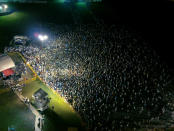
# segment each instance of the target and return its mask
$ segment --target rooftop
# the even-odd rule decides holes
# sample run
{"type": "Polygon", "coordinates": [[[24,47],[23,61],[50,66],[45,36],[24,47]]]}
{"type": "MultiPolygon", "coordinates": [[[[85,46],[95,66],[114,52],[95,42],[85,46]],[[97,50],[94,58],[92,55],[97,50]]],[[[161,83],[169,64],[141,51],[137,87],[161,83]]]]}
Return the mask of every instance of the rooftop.
{"type": "Polygon", "coordinates": [[[42,99],[48,96],[48,95],[44,90],[40,88],[40,89],[37,90],[33,95],[34,97],[38,99],[42,99]]]}

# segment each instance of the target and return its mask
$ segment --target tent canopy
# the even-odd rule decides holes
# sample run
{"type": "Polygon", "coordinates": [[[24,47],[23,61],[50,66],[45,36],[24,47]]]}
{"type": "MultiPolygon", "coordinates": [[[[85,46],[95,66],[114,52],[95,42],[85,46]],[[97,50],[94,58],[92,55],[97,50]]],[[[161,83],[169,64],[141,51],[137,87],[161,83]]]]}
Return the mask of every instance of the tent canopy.
{"type": "Polygon", "coordinates": [[[0,55],[0,72],[4,71],[5,70],[10,68],[14,68],[15,66],[15,65],[12,59],[10,59],[12,58],[5,54],[2,55],[0,55]]]}
{"type": "Polygon", "coordinates": [[[3,72],[3,73],[6,77],[14,74],[14,71],[11,69],[7,69],[1,72],[3,72]]]}

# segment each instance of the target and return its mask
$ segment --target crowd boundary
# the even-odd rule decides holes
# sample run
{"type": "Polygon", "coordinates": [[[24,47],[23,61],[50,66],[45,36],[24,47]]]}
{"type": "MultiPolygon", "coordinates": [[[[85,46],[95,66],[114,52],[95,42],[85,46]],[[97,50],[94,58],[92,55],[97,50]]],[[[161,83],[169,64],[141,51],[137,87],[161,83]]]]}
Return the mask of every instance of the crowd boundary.
{"type": "Polygon", "coordinates": [[[36,80],[38,78],[34,77],[30,79],[25,80],[27,79],[22,80],[24,81],[19,82],[19,84],[27,84],[31,82],[36,80]]]}
{"type": "Polygon", "coordinates": [[[11,53],[15,53],[21,57],[24,62],[31,70],[34,74],[34,76],[35,77],[31,78],[30,82],[28,79],[27,81],[28,83],[37,79],[37,78],[47,87],[56,95],[57,95],[62,98],[63,98],[64,102],[68,103],[69,106],[72,112],[77,114],[81,121],[81,125],[85,125],[84,124],[81,117],[78,112],[76,112],[69,102],[64,98],[66,97],[61,96],[59,93],[54,90],[48,85],[44,82],[42,78],[39,77],[39,76],[35,71],[30,64],[28,64],[26,59],[24,57],[20,52],[9,52],[11,53]]]}

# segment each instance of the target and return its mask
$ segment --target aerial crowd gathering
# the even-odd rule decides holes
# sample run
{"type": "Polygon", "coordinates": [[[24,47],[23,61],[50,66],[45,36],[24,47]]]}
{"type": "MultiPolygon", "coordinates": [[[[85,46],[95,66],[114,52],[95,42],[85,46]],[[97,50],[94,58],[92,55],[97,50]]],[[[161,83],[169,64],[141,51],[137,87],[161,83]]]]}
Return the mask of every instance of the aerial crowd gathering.
{"type": "Polygon", "coordinates": [[[171,78],[168,68],[160,59],[158,55],[142,40],[138,38],[128,30],[122,27],[118,27],[113,25],[108,27],[104,25],[90,25],[68,26],[69,25],[60,26],[49,24],[47,26],[50,30],[49,40],[40,43],[34,39],[28,46],[20,45],[21,46],[6,47],[5,52],[17,51],[23,55],[36,72],[43,80],[46,84],[62,95],[80,115],[90,129],[96,131],[113,130],[121,128],[138,128],[142,125],[149,122],[152,119],[159,119],[160,116],[166,112],[167,108],[165,99],[163,98],[169,95],[164,93],[167,86],[171,78]]]}

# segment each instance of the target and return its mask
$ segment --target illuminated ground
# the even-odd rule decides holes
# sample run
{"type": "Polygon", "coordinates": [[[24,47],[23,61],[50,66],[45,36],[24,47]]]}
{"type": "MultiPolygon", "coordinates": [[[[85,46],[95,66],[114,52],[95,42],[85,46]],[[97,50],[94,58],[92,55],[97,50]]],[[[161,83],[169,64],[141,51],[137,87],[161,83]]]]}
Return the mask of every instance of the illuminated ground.
{"type": "MultiPolygon", "coordinates": [[[[71,13],[71,9],[69,6],[62,4],[53,5],[47,6],[40,4],[42,5],[34,5],[16,4],[14,5],[9,5],[9,7],[13,7],[16,11],[14,13],[4,16],[0,16],[0,52],[3,53],[3,51],[4,47],[9,45],[10,40],[12,39],[14,35],[32,35],[31,32],[33,33],[33,28],[41,28],[41,24],[49,22],[51,23],[64,24],[70,24],[74,23],[73,17],[71,13]]],[[[30,83],[26,85],[23,90],[23,94],[26,96],[31,97],[32,93],[38,89],[38,88],[42,88],[48,93],[51,98],[50,108],[53,104],[54,106],[54,112],[51,111],[51,109],[46,112],[47,115],[45,123],[45,131],[50,131],[59,130],[63,131],[70,127],[78,127],[80,130],[81,123],[80,119],[76,113],[72,112],[72,111],[68,104],[59,96],[54,94],[42,83],[38,80],[30,83]]],[[[76,5],[76,7],[79,7],[79,14],[81,18],[79,22],[93,21],[92,17],[90,18],[84,17],[87,15],[90,17],[90,15],[85,6],[85,4],[81,3],[76,5]]],[[[17,63],[20,61],[18,58],[14,58],[17,63]]],[[[4,107],[7,111],[9,109],[5,107],[4,107]]],[[[0,116],[0,121],[2,120],[1,117],[1,113],[0,116]]],[[[5,97],[4,98],[5,100],[9,100],[5,97]]],[[[0,97],[2,96],[1,94],[0,97]]],[[[0,130],[1,131],[1,127],[0,130]]]]}
{"type": "Polygon", "coordinates": [[[0,131],[6,131],[8,130],[8,126],[13,126],[16,130],[17,131],[33,131],[34,125],[34,117],[35,117],[32,113],[18,98],[9,88],[6,88],[1,85],[0,86],[0,131]]]}
{"type": "MultiPolygon", "coordinates": [[[[49,106],[49,108],[46,112],[45,110],[45,118],[44,131],[57,131],[57,129],[61,129],[61,131],[66,131],[70,128],[71,128],[75,129],[73,131],[77,130],[76,129],[80,130],[84,130],[84,128],[82,126],[82,122],[79,116],[70,106],[65,100],[65,99],[60,96],[60,95],[53,93],[53,91],[48,88],[43,82],[38,79],[30,82],[26,84],[25,85],[23,88],[22,95],[31,99],[32,99],[32,96],[36,90],[37,91],[40,87],[41,88],[48,93],[48,97],[51,98],[49,106]],[[52,109],[52,106],[54,106],[54,109],[52,109]]],[[[23,62],[23,59],[16,53],[8,53],[15,62],[16,63],[23,62]]],[[[31,70],[30,70],[29,74],[32,75],[31,70]]]]}
{"type": "Polygon", "coordinates": [[[37,80],[27,84],[23,89],[23,96],[25,96],[29,98],[31,98],[33,93],[39,89],[40,88],[41,88],[48,93],[49,98],[51,98],[50,104],[49,106],[49,110],[45,112],[46,114],[45,128],[46,129],[45,131],[52,129],[51,130],[51,131],[54,130],[56,131],[56,129],[61,129],[61,131],[66,130],[70,127],[81,127],[81,121],[77,114],[75,113],[69,105],[69,104],[65,102],[63,98],[62,98],[58,95],[55,94],[39,80],[37,80]],[[52,106],[54,106],[54,108],[52,111],[52,106]]]}

